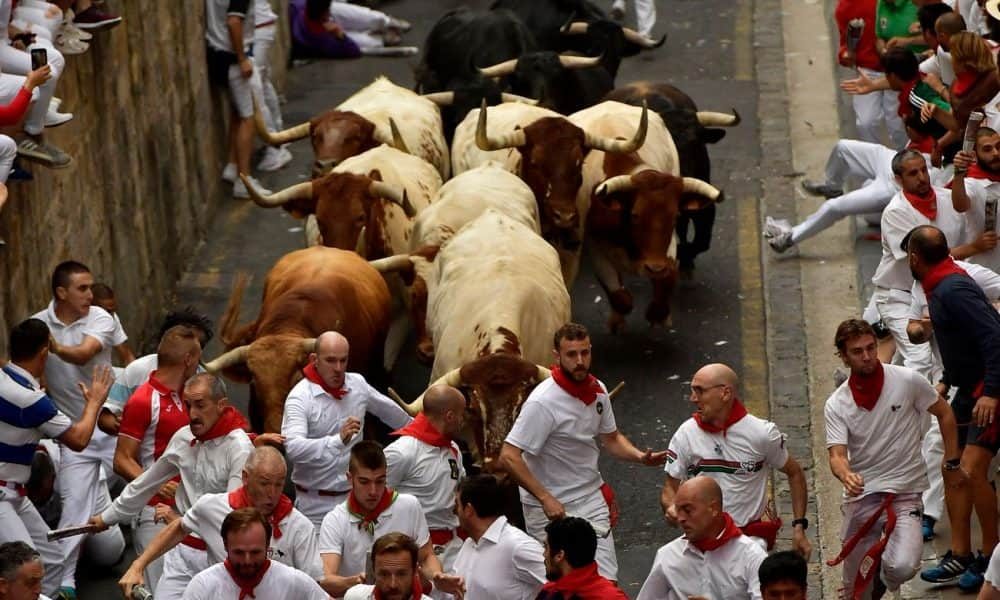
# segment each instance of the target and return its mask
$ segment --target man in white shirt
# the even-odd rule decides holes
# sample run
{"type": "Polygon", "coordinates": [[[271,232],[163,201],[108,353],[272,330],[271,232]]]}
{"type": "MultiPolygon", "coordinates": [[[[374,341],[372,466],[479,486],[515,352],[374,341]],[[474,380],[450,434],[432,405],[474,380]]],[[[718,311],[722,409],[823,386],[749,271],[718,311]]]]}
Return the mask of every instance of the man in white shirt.
{"type": "Polygon", "coordinates": [[[871,587],[872,598],[880,598],[886,590],[894,591],[916,574],[920,566],[923,543],[921,531],[921,492],[927,488],[926,470],[921,455],[921,445],[927,413],[937,417],[946,449],[943,467],[946,486],[959,485],[964,478],[960,468],[960,454],[956,422],[950,406],[921,375],[907,368],[881,363],[877,356],[877,341],[871,325],[860,319],[849,319],[839,324],[835,338],[838,355],[851,372],[850,377],[828,399],[825,406],[826,440],[831,471],[845,486],[844,506],[843,549],[836,560],[844,562],[843,583],[845,592],[858,597],[871,587]]]}
{"type": "Polygon", "coordinates": [[[292,480],[297,490],[296,507],[319,528],[325,516],[336,506],[345,500],[350,489],[347,474],[351,448],[360,441],[366,412],[371,412],[393,429],[399,429],[410,422],[411,417],[393,401],[370,386],[360,374],[347,372],[349,342],[343,335],[332,331],[321,334],[316,341],[316,350],[309,358],[309,363],[303,370],[304,378],[293,387],[286,399],[281,432],[285,439],[286,455],[292,466],[292,480]]]}
{"type": "Polygon", "coordinates": [[[477,600],[533,600],[546,581],[546,575],[542,544],[511,524],[503,514],[503,493],[495,477],[486,473],[462,479],[454,495],[455,507],[461,526],[468,534],[455,561],[454,571],[465,580],[466,597],[477,600]]]}
{"type": "Polygon", "coordinates": [[[1000,134],[988,127],[982,127],[977,131],[974,152],[957,152],[955,159],[955,174],[952,187],[952,198],[955,209],[967,217],[969,232],[983,236],[984,251],[969,258],[969,262],[982,265],[994,271],[1000,269],[1000,251],[997,247],[997,204],[1000,199],[1000,134]],[[986,230],[987,212],[992,212],[992,222],[990,230],[986,230]]]}
{"type": "Polygon", "coordinates": [[[133,586],[144,584],[144,574],[149,564],[182,542],[191,533],[206,542],[209,564],[223,562],[226,557],[225,545],[220,533],[223,521],[232,511],[249,506],[258,510],[267,518],[272,527],[272,536],[268,550],[268,557],[304,572],[319,581],[324,577],[313,526],[309,520],[292,506],[292,502],[282,492],[287,472],[285,461],[280,452],[269,445],[254,448],[243,469],[243,487],[231,492],[204,495],[181,517],[171,522],[150,542],[129,568],[119,582],[125,597],[130,597],[133,586]]]}
{"type": "MultiPolygon", "coordinates": [[[[160,458],[128,485],[110,507],[91,518],[90,522],[98,531],[138,515],[150,499],[167,481],[179,475],[182,481],[175,491],[176,508],[182,515],[204,494],[236,490],[243,485],[242,477],[243,467],[253,447],[246,431],[247,423],[235,409],[228,405],[224,385],[216,375],[201,373],[189,378],[184,388],[183,397],[191,422],[175,433],[160,458]]],[[[157,600],[178,599],[193,575],[208,566],[205,540],[189,536],[165,556],[157,594],[157,600]]]]}
{"type": "Polygon", "coordinates": [[[230,513],[223,521],[221,533],[227,553],[226,561],[205,569],[193,578],[183,594],[183,600],[231,600],[250,597],[260,600],[328,600],[329,596],[309,575],[279,562],[272,562],[268,557],[272,527],[267,518],[254,508],[241,508],[230,513]]]}
{"type": "Polygon", "coordinates": [[[89,388],[80,384],[85,402],[82,418],[74,423],[58,409],[39,384],[48,356],[50,330],[38,319],[28,319],[12,328],[9,340],[11,360],[0,370],[0,404],[6,408],[0,416],[0,536],[0,542],[25,542],[37,549],[46,568],[44,590],[51,594],[56,594],[62,579],[64,554],[59,543],[47,541],[46,532],[50,529],[27,496],[25,485],[30,478],[35,452],[42,437],[57,439],[70,450],[79,451],[86,447],[94,430],[97,412],[111,384],[110,370],[106,367],[97,368],[89,388]]]}
{"type": "Polygon", "coordinates": [[[617,581],[617,560],[611,531],[613,494],[598,470],[599,449],[594,438],[599,436],[603,447],[617,459],[656,467],[666,462],[666,452],[639,451],[617,427],[606,387],[590,373],[592,343],[586,328],[579,324],[568,323],[555,332],[553,353],[557,363],[552,369],[552,377],[539,383],[528,397],[503,445],[499,459],[500,468],[508,472],[519,485],[527,532],[539,542],[544,540],[544,528],[549,521],[569,514],[589,520],[599,533],[597,559],[601,576],[617,581]]]}
{"type": "Polygon", "coordinates": [[[38,552],[26,543],[19,541],[0,544],[0,600],[50,600],[47,596],[41,594],[42,582],[45,577],[43,562],[38,552]]]}
{"type": "Polygon", "coordinates": [[[375,585],[355,585],[344,595],[344,600],[432,600],[429,596],[422,594],[417,573],[419,549],[414,540],[402,533],[389,533],[376,540],[371,550],[375,585]]]}
{"type": "MultiPolygon", "coordinates": [[[[78,383],[90,380],[95,367],[102,365],[110,367],[115,328],[113,317],[99,307],[91,306],[93,277],[87,266],[75,261],[66,261],[56,266],[51,281],[53,298],[48,307],[32,316],[46,323],[51,333],[50,354],[45,365],[45,380],[48,393],[59,409],[74,421],[82,419],[84,404],[78,391],[78,383]]],[[[58,476],[62,510],[59,527],[68,527],[85,523],[89,517],[110,505],[108,486],[101,476],[102,465],[109,477],[113,470],[113,459],[116,439],[97,430],[84,451],[63,453],[58,476]]],[[[82,543],[89,536],[75,536],[61,541],[65,556],[62,586],[71,594],[75,594],[75,573],[82,543]]],[[[120,529],[116,526],[102,536],[102,542],[125,549],[125,541],[120,529]]]]}
{"type": "Polygon", "coordinates": [[[417,498],[423,508],[430,532],[431,543],[445,571],[450,571],[463,541],[457,534],[458,519],[454,512],[454,489],[460,479],[465,476],[460,450],[454,439],[463,429],[466,400],[460,391],[448,385],[436,385],[429,388],[424,395],[423,410],[409,425],[393,433],[402,436],[384,449],[388,468],[387,486],[401,493],[409,494],[417,498]]]}
{"type": "Polygon", "coordinates": [[[761,594],[757,571],[766,554],[759,544],[742,534],[728,514],[723,511],[723,495],[718,483],[707,476],[697,476],[681,484],[674,499],[678,522],[685,535],[677,538],[657,550],[652,568],[639,593],[636,600],[687,600],[694,598],[737,600],[760,600],[761,594]]]}
{"type": "Polygon", "coordinates": [[[760,539],[768,551],[772,548],[781,523],[768,499],[768,487],[772,468],[780,470],[787,476],[792,499],[793,517],[793,548],[807,559],[811,553],[811,544],[805,534],[808,523],[805,514],[808,499],[804,472],[785,447],[785,437],[773,423],[748,414],[738,397],[739,379],[732,369],[722,364],[709,364],[697,371],[691,381],[691,401],[697,408],[696,412],[676,430],[667,449],[666,480],[662,489],[660,502],[668,521],[676,522],[676,513],[673,498],[682,480],[702,474],[709,476],[719,482],[726,500],[724,507],[747,536],[760,539]],[[768,521],[761,520],[770,512],[768,521]]]}
{"type": "Polygon", "coordinates": [[[347,475],[351,490],[346,500],[329,512],[323,520],[319,536],[319,548],[325,576],[324,587],[334,595],[339,596],[352,586],[365,583],[366,555],[376,539],[387,533],[396,532],[403,533],[415,540],[419,548],[420,571],[423,577],[441,591],[460,595],[463,585],[461,578],[445,574],[438,559],[434,553],[422,508],[416,498],[387,488],[386,461],[382,447],[376,442],[368,440],[357,443],[351,450],[347,475]]]}

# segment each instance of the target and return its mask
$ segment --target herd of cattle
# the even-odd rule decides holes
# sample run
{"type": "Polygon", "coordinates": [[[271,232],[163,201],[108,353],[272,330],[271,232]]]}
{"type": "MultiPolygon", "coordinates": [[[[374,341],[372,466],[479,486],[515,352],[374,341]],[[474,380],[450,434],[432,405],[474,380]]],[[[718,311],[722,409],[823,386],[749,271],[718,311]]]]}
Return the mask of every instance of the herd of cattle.
{"type": "MultiPolygon", "coordinates": [[[[706,245],[720,191],[710,184],[707,144],[720,140],[740,115],[698,111],[692,99],[670,84],[641,82],[614,88],[621,58],[661,45],[613,22],[586,0],[545,3],[534,0],[498,0],[490,11],[454,10],[441,17],[428,36],[414,91],[380,77],[333,109],[284,131],[269,132],[258,117],[258,132],[269,145],[310,137],[315,155],[312,179],[268,195],[244,178],[258,206],[284,209],[306,221],[307,247],[283,256],[266,275],[261,311],[252,323],[237,326],[246,279],[238,279],[219,329],[228,351],[205,366],[234,380],[252,383],[251,417],[258,430],[280,431],[284,398],[299,376],[317,334],[338,329],[350,339],[350,368],[364,374],[391,369],[412,328],[420,359],[433,363],[431,381],[459,386],[468,399],[467,441],[474,457],[488,468],[532,387],[548,375],[552,333],[571,316],[570,294],[584,246],[610,302],[610,329],[620,331],[633,303],[621,274],[649,278],[655,292],[644,316],[653,324],[669,322],[670,295],[679,273],[706,245]],[[687,241],[687,222],[695,223],[694,241],[687,241]]],[[[410,404],[397,400],[414,415],[422,399],[410,404]]]]}

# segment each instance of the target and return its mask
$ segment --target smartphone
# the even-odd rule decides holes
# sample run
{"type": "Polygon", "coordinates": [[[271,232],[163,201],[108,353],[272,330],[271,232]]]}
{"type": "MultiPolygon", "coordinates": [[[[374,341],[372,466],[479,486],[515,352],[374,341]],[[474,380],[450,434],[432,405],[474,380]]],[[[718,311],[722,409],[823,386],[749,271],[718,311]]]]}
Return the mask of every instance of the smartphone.
{"type": "Polygon", "coordinates": [[[47,50],[44,48],[34,48],[30,50],[31,64],[32,70],[36,70],[48,64],[47,55],[47,50]]]}

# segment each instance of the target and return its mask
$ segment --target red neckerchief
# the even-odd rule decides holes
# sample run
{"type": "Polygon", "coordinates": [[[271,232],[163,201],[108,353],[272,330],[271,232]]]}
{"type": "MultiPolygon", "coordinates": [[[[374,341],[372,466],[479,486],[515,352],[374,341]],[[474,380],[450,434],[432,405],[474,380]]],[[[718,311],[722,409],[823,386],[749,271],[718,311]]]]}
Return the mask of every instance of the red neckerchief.
{"type": "Polygon", "coordinates": [[[561,593],[564,598],[578,598],[582,600],[626,600],[624,593],[607,579],[599,575],[596,561],[584,566],[573,570],[554,581],[548,581],[541,590],[552,594],[561,593]]]}
{"type": "Polygon", "coordinates": [[[917,84],[922,80],[919,76],[912,81],[904,83],[903,86],[898,93],[898,106],[897,113],[904,121],[913,111],[913,107],[910,102],[909,99],[911,93],[917,84]]]}
{"type": "Polygon", "coordinates": [[[936,193],[932,186],[928,194],[923,197],[903,191],[903,195],[914,208],[929,220],[935,220],[937,213],[936,193]]]}
{"type": "Polygon", "coordinates": [[[551,367],[551,374],[557,385],[570,395],[576,398],[588,406],[592,404],[596,399],[597,395],[604,391],[594,376],[589,374],[583,382],[577,382],[569,378],[558,364],[551,367]]]}
{"type": "MultiPolygon", "coordinates": [[[[279,525],[291,512],[293,508],[293,503],[288,497],[282,494],[275,508],[269,518],[272,528],[272,538],[279,539],[283,536],[279,525]]],[[[228,500],[230,505],[234,510],[242,508],[251,507],[252,504],[247,493],[246,486],[241,487],[229,493],[228,500]]]]}
{"type": "Polygon", "coordinates": [[[748,414],[745,408],[739,399],[734,399],[730,412],[726,420],[721,427],[703,421],[697,412],[693,413],[692,416],[699,428],[709,433],[721,433],[725,434],[728,429],[748,414]]]}
{"type": "Polygon", "coordinates": [[[437,430],[422,411],[407,425],[391,433],[391,435],[405,436],[409,436],[414,438],[429,445],[442,448],[448,448],[457,458],[458,453],[452,444],[452,440],[437,430]]]}
{"type": "MultiPolygon", "coordinates": [[[[422,589],[423,591],[423,586],[419,576],[419,570],[414,576],[412,586],[412,600],[422,600],[423,596],[422,589]]],[[[374,600],[382,600],[383,598],[377,586],[374,589],[374,600]]]]}
{"type": "Polygon", "coordinates": [[[231,432],[237,430],[247,431],[250,428],[243,416],[231,406],[226,406],[223,411],[218,420],[205,434],[196,437],[189,443],[193,447],[199,442],[203,443],[207,441],[226,436],[231,432]]]}
{"type": "Polygon", "coordinates": [[[968,277],[968,273],[956,264],[950,256],[935,265],[925,274],[921,280],[922,287],[929,302],[934,288],[946,277],[955,274],[962,275],[968,277]]]}
{"type": "Polygon", "coordinates": [[[304,376],[311,382],[321,386],[323,390],[338,400],[348,393],[348,390],[342,388],[340,389],[334,389],[329,387],[324,381],[318,372],[314,363],[310,363],[302,369],[304,376]]]}
{"type": "Polygon", "coordinates": [[[925,135],[920,138],[920,140],[915,142],[912,138],[907,145],[907,149],[913,149],[925,154],[931,154],[934,149],[936,143],[936,139],[933,136],[925,135]]]}
{"type": "Polygon", "coordinates": [[[858,375],[852,372],[848,380],[848,385],[852,394],[854,401],[858,407],[868,411],[872,410],[880,396],[884,382],[884,369],[880,361],[878,362],[876,372],[869,376],[864,376],[858,375]]]}
{"type": "Polygon", "coordinates": [[[230,561],[227,558],[224,562],[224,566],[235,583],[239,586],[240,590],[239,600],[243,600],[247,597],[256,598],[254,591],[258,584],[259,585],[270,566],[271,562],[269,559],[265,561],[263,566],[253,578],[249,579],[244,578],[239,575],[232,569],[230,561]]]}
{"type": "Polygon", "coordinates": [[[381,514],[390,506],[394,503],[398,496],[398,493],[386,487],[381,498],[375,508],[370,511],[366,511],[356,499],[353,490],[348,496],[347,505],[347,509],[350,515],[360,518],[361,520],[358,526],[359,530],[363,529],[367,530],[370,535],[374,536],[374,532],[377,521],[381,514]]]}
{"type": "Polygon", "coordinates": [[[723,529],[717,536],[697,541],[688,541],[702,552],[714,551],[733,539],[737,538],[742,535],[741,529],[736,526],[731,516],[727,512],[722,512],[725,519],[725,525],[723,529]]]}
{"type": "Polygon", "coordinates": [[[960,97],[965,95],[979,79],[980,75],[979,73],[972,71],[966,71],[956,75],[951,89],[952,97],[960,97]]]}
{"type": "Polygon", "coordinates": [[[966,178],[985,179],[995,182],[1000,181],[1000,172],[990,172],[983,169],[977,162],[973,162],[968,168],[965,176],[966,178]]]}

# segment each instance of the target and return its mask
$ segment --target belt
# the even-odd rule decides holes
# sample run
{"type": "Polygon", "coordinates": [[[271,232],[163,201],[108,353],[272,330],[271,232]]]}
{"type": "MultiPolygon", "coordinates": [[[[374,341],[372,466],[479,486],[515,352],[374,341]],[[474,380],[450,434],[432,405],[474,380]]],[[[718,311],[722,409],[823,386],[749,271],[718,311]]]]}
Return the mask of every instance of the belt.
{"type": "Polygon", "coordinates": [[[300,484],[295,484],[295,488],[299,491],[305,493],[314,493],[320,496],[327,496],[331,497],[345,495],[351,490],[340,491],[326,490],[310,490],[299,485],[300,484]]]}
{"type": "Polygon", "coordinates": [[[431,529],[429,532],[432,545],[441,546],[447,544],[457,537],[464,541],[468,536],[464,530],[460,528],[456,529],[431,529]]]}
{"type": "Polygon", "coordinates": [[[0,480],[0,487],[5,487],[14,490],[18,495],[22,497],[27,496],[27,489],[23,484],[14,482],[9,482],[0,480]]]}
{"type": "Polygon", "coordinates": [[[205,541],[199,538],[195,537],[191,535],[187,535],[186,537],[182,539],[181,543],[192,548],[203,551],[207,551],[207,545],[205,541]]]}

